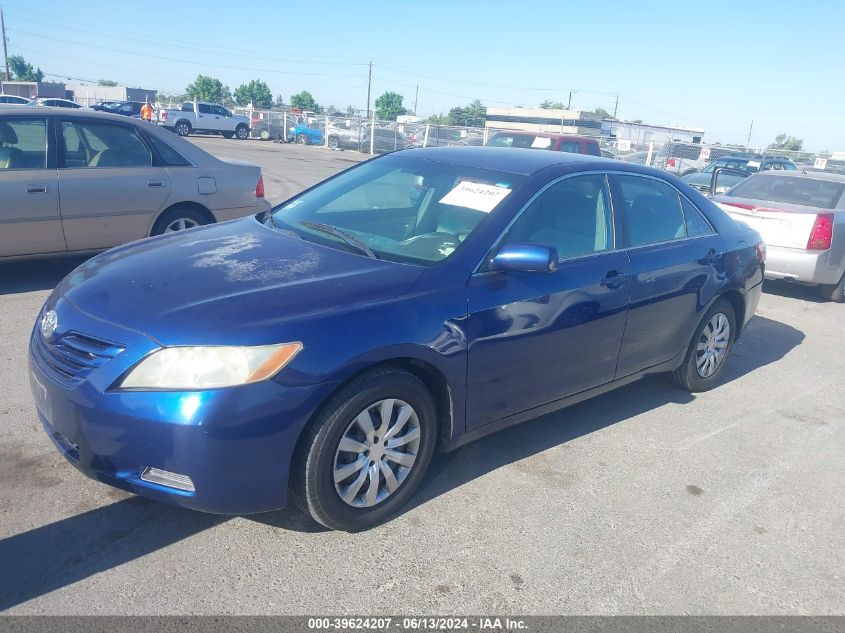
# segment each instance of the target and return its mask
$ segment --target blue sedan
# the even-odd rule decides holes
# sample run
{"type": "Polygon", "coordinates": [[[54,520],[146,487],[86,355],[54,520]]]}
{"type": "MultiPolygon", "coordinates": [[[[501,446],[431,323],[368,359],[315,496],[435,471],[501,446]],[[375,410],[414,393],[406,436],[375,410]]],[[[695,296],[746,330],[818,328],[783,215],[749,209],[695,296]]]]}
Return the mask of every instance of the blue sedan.
{"type": "Polygon", "coordinates": [[[666,172],[594,157],[526,150],[466,147],[406,150],[362,163],[282,203],[267,214],[143,240],[108,251],[76,268],[52,293],[38,317],[29,342],[31,386],[43,427],[62,454],[80,471],[104,483],[197,510],[235,515],[284,508],[291,498],[314,519],[331,528],[354,531],[370,527],[394,515],[419,487],[435,450],[450,451],[487,434],[662,371],[683,389],[700,392],[717,386],[735,343],[758,306],[766,252],[759,235],[666,172]]]}

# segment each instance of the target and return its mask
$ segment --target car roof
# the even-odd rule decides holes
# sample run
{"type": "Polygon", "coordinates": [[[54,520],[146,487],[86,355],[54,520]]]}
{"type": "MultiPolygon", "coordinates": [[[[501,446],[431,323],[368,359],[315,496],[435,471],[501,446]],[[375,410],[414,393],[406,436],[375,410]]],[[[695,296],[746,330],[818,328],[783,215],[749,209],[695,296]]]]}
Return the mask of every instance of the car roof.
{"type": "Polygon", "coordinates": [[[592,142],[597,142],[597,140],[593,138],[585,136],[547,132],[538,132],[519,130],[501,130],[496,132],[496,135],[501,134],[505,134],[513,136],[529,136],[554,139],[567,140],[572,140],[592,142]]]}
{"type": "Polygon", "coordinates": [[[87,117],[106,118],[124,123],[128,120],[128,117],[110,113],[95,110],[83,107],[77,108],[70,108],[50,106],[39,106],[35,107],[27,105],[23,105],[2,109],[2,116],[15,115],[32,115],[36,112],[42,112],[53,114],[60,114],[64,117],[87,117]]]}
{"type": "Polygon", "coordinates": [[[454,146],[450,147],[418,148],[395,152],[391,154],[412,157],[464,166],[524,175],[532,175],[546,168],[559,165],[570,165],[573,171],[591,169],[647,172],[666,173],[612,159],[589,155],[534,149],[510,148],[482,146],[454,146]]]}
{"type": "Polygon", "coordinates": [[[823,180],[838,182],[845,182],[845,174],[821,171],[765,171],[752,175],[757,178],[766,177],[784,177],[808,179],[823,180]]]}

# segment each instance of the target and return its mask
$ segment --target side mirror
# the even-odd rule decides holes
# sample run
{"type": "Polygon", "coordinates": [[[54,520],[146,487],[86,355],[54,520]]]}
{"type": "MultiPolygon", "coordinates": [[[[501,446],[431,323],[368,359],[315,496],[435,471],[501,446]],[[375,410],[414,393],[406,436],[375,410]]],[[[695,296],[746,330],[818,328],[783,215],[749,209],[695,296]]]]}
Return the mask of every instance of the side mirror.
{"type": "Polygon", "coordinates": [[[709,192],[711,196],[722,194],[739,182],[751,175],[742,171],[725,167],[718,167],[713,170],[711,177],[709,192]]]}
{"type": "Polygon", "coordinates": [[[558,254],[556,248],[534,243],[511,243],[503,246],[492,259],[490,263],[490,269],[500,271],[539,272],[552,272],[557,269],[558,261],[558,254]]]}

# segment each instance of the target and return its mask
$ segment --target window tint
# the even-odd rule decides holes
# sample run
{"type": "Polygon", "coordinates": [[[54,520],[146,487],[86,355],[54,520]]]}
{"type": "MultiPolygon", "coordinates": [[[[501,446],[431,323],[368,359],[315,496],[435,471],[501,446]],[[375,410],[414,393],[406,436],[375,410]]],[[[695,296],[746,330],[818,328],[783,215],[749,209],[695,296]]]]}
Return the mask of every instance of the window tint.
{"type": "Polygon", "coordinates": [[[192,164],[175,150],[166,143],[152,134],[148,134],[147,138],[153,146],[158,154],[162,162],[166,166],[189,166],[192,164]]]}
{"type": "Polygon", "coordinates": [[[216,115],[221,116],[227,116],[227,110],[221,106],[220,106],[215,105],[210,107],[211,112],[216,115]]]}
{"type": "Polygon", "coordinates": [[[0,169],[42,169],[46,167],[46,120],[42,118],[33,118],[31,119],[0,119],[0,169]]]}
{"type": "Polygon", "coordinates": [[[586,145],[586,155],[601,156],[601,151],[598,144],[599,143],[589,142],[586,145]]]}
{"type": "Polygon", "coordinates": [[[633,176],[617,176],[623,198],[622,211],[625,217],[628,246],[637,246],[682,238],[686,236],[686,226],[678,194],[671,186],[658,180],[633,176]]]}
{"type": "Polygon", "coordinates": [[[189,112],[193,112],[194,110],[193,104],[189,102],[184,102],[181,107],[181,111],[189,112]]]}
{"type": "Polygon", "coordinates": [[[571,153],[580,153],[580,143],[576,141],[566,141],[561,143],[560,147],[560,151],[571,153]]]}
{"type": "Polygon", "coordinates": [[[65,167],[84,167],[97,168],[120,167],[140,167],[152,165],[152,155],[133,129],[125,126],[95,122],[75,122],[63,121],[62,126],[62,135],[65,146],[65,167]]]}
{"type": "Polygon", "coordinates": [[[562,179],[543,191],[521,214],[509,231],[505,239],[505,243],[522,242],[532,242],[556,247],[560,259],[612,249],[612,231],[605,177],[600,175],[586,175],[562,179]]]}
{"type": "Polygon", "coordinates": [[[197,110],[198,112],[203,114],[207,114],[211,113],[211,108],[209,105],[205,104],[197,104],[197,110]]]}
{"type": "Polygon", "coordinates": [[[686,223],[686,231],[688,237],[695,237],[713,234],[714,231],[701,212],[691,203],[687,199],[682,197],[681,200],[686,223]]]}
{"type": "Polygon", "coordinates": [[[806,177],[781,175],[770,176],[750,177],[733,187],[726,195],[733,197],[738,197],[831,209],[835,208],[845,189],[844,183],[806,177]]]}

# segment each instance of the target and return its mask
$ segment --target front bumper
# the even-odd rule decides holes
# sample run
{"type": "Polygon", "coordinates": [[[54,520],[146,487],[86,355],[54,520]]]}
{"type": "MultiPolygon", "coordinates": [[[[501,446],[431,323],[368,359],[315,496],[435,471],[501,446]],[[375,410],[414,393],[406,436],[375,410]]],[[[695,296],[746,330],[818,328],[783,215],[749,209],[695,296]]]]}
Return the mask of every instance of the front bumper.
{"type": "Polygon", "coordinates": [[[766,268],[765,275],[767,279],[788,279],[810,284],[835,284],[843,277],[843,266],[830,265],[830,251],[811,251],[771,246],[767,246],[766,268]]]}
{"type": "Polygon", "coordinates": [[[66,381],[66,377],[57,375],[45,359],[40,330],[36,325],[30,340],[30,381],[40,421],[57,448],[77,469],[93,479],[141,495],[202,511],[225,514],[242,514],[280,509],[287,504],[288,476],[295,443],[312,412],[334,386],[330,384],[287,386],[273,380],[238,387],[200,391],[124,391],[111,387],[136,361],[157,347],[154,342],[141,335],[86,316],[61,299],[54,305],[61,328],[50,338],[59,339],[68,332],[81,332],[120,343],[126,350],[87,374],[81,381],[66,381]],[[187,491],[142,480],[140,475],[149,467],[189,476],[196,490],[187,491]]]}

